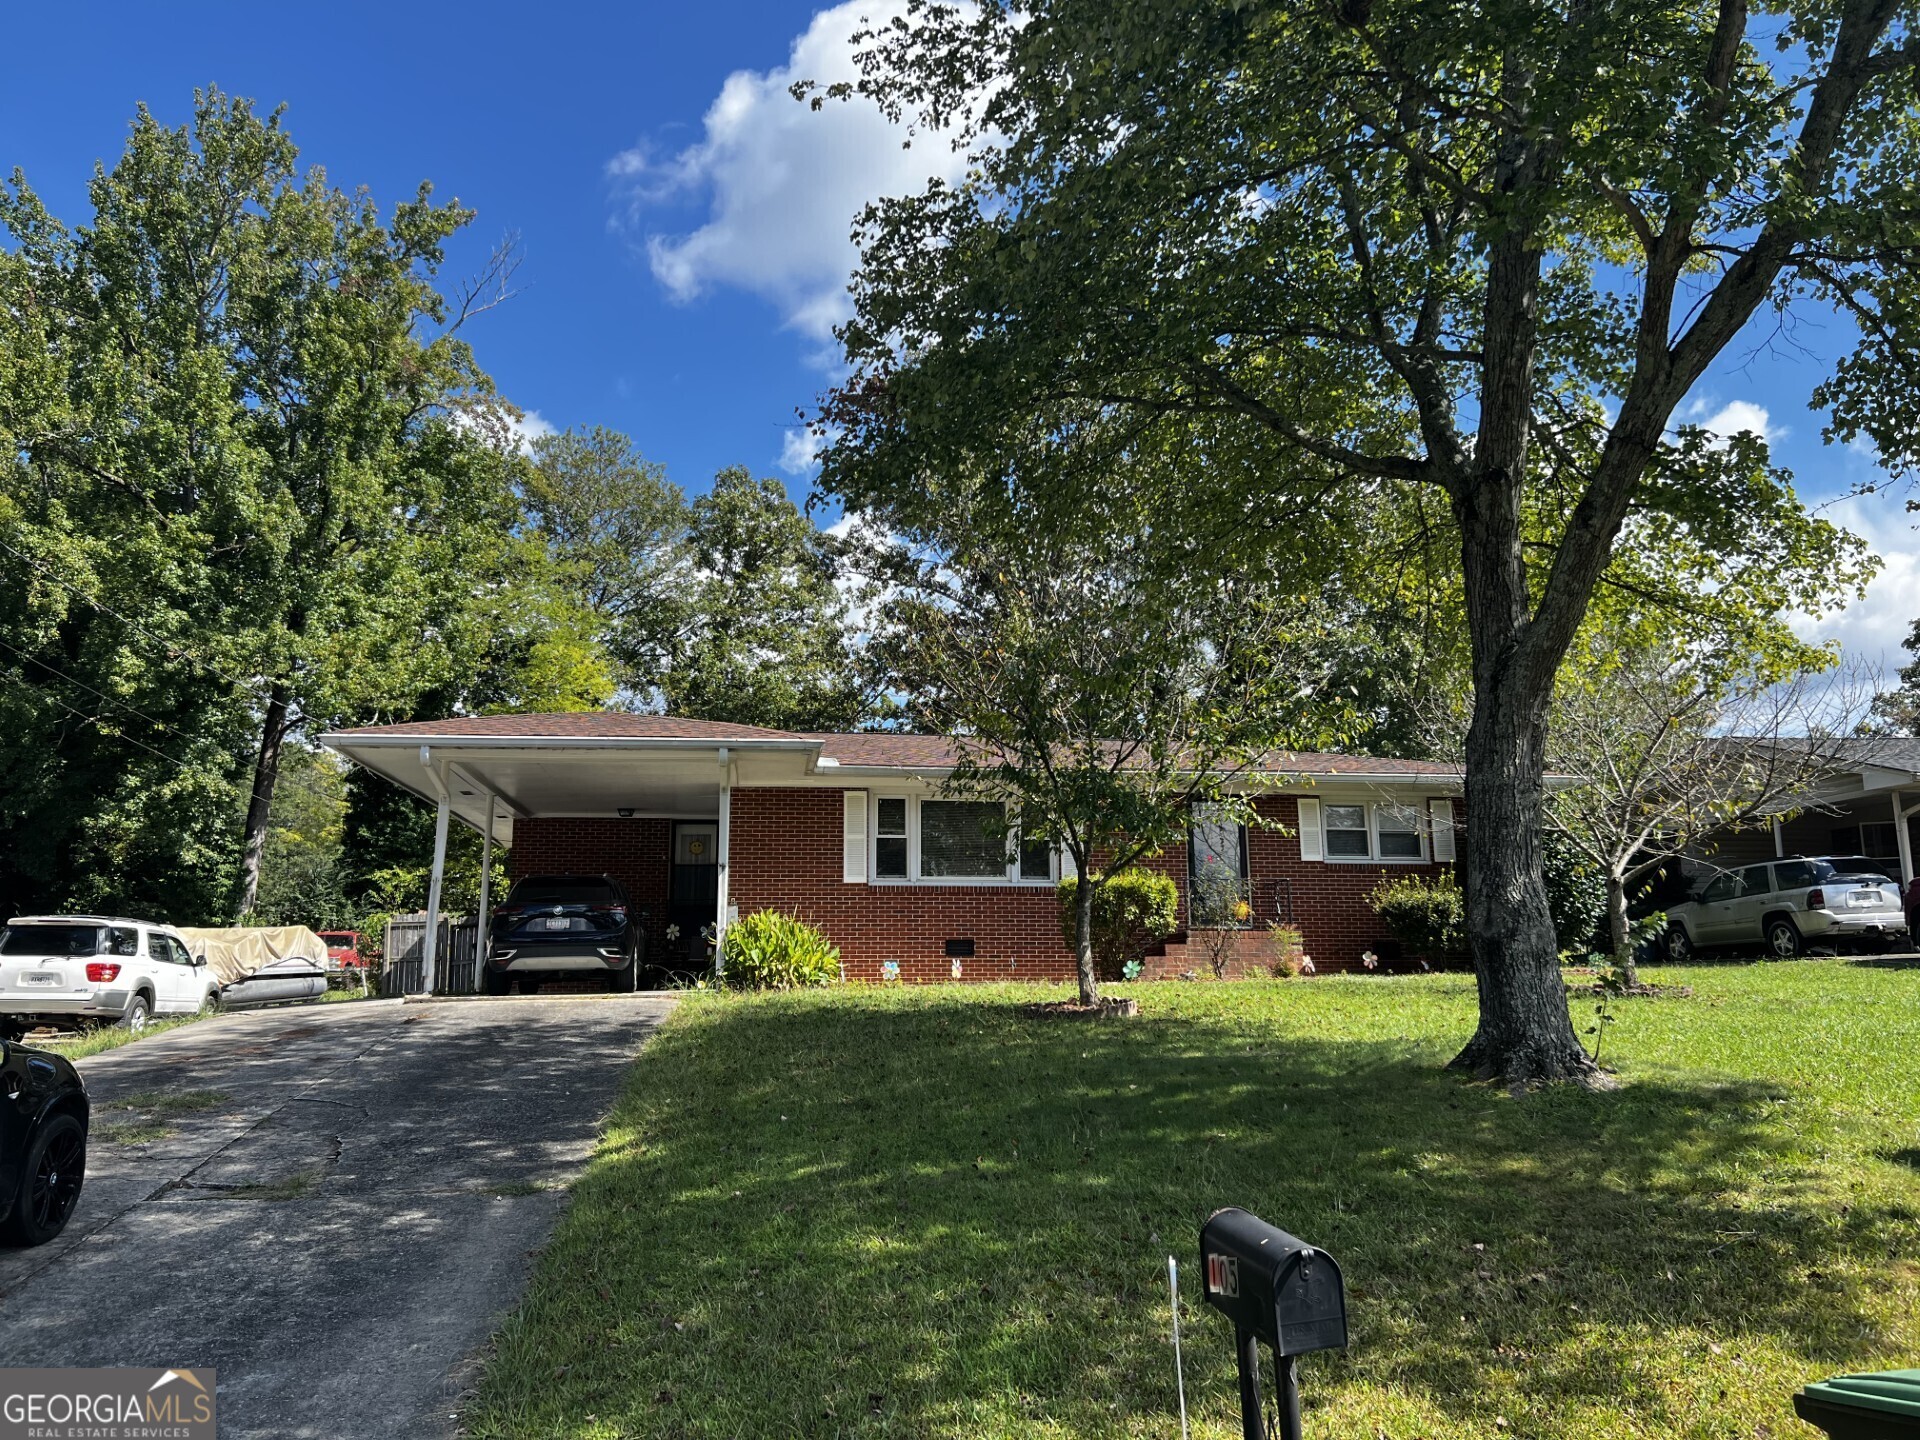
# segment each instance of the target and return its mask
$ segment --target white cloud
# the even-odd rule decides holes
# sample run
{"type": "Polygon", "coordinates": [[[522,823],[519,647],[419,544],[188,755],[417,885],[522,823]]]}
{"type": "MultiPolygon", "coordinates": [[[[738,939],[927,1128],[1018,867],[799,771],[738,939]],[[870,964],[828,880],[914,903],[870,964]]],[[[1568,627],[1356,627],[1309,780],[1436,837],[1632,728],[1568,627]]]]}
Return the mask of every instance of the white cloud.
{"type": "Polygon", "coordinates": [[[1802,617],[1794,621],[1795,631],[1807,640],[1838,639],[1846,655],[1879,674],[1885,684],[1893,683],[1893,673],[1911,658],[1901,647],[1920,612],[1920,533],[1898,497],[1885,493],[1844,497],[1823,509],[1824,516],[1863,538],[1884,563],[1863,596],[1838,613],[1818,618],[1802,617]]]}
{"type": "Polygon", "coordinates": [[[703,139],[670,157],[659,158],[644,144],[612,158],[606,170],[629,201],[628,224],[644,233],[652,272],[674,300],[687,303],[715,285],[741,288],[774,303],[788,326],[825,346],[835,325],[851,314],[845,285],[859,257],[849,234],[857,214],[875,197],[916,193],[933,177],[956,179],[965,169],[945,135],[922,131],[903,149],[907,133],[866,100],[826,101],[818,111],[792,97],[788,87],[800,79],[826,85],[857,80],[854,33],[907,14],[906,0],[848,0],[818,13],[793,44],[787,65],[764,72],[741,70],[729,76],[705,116],[703,139]],[[690,196],[706,196],[707,219],[691,232],[670,234],[651,228],[664,204],[690,196]]]}
{"type": "Polygon", "coordinates": [[[508,427],[516,448],[524,453],[529,450],[534,440],[558,433],[557,428],[549,422],[536,410],[525,410],[518,420],[508,420],[508,427]]]}
{"type": "Polygon", "coordinates": [[[1695,398],[1682,410],[1683,423],[1697,425],[1723,440],[1743,432],[1751,432],[1771,446],[1787,438],[1788,429],[1772,425],[1769,411],[1764,407],[1747,400],[1733,400],[1710,412],[1711,401],[1695,398]]]}
{"type": "Polygon", "coordinates": [[[811,477],[817,468],[818,456],[825,441],[810,426],[790,427],[784,434],[781,452],[777,462],[779,468],[796,477],[811,477]]]}

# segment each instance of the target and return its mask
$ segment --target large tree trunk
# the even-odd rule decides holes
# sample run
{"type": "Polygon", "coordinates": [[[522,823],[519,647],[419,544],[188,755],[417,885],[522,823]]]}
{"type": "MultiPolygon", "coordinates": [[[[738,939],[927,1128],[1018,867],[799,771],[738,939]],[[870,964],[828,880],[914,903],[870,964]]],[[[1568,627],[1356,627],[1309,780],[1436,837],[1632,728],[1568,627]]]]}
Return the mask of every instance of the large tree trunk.
{"type": "Polygon", "coordinates": [[[271,689],[262,724],[261,739],[243,833],[243,852],[236,915],[243,918],[257,903],[264,849],[270,823],[272,799],[276,784],[282,748],[288,726],[288,695],[283,683],[275,682],[271,689]]]}
{"type": "Polygon", "coordinates": [[[1599,1072],[1578,1041],[1571,1020],[1543,876],[1540,814],[1544,787],[1545,704],[1495,692],[1478,695],[1467,742],[1466,908],[1468,933],[1478,979],[1480,1020],[1476,1033],[1452,1063],[1481,1077],[1520,1083],[1573,1079],[1596,1084],[1599,1072]]]}
{"type": "Polygon", "coordinates": [[[1092,930],[1094,883],[1087,864],[1076,857],[1078,880],[1075,889],[1075,948],[1080,1003],[1088,1005],[1097,1004],[1101,998],[1094,960],[1092,930]]]}

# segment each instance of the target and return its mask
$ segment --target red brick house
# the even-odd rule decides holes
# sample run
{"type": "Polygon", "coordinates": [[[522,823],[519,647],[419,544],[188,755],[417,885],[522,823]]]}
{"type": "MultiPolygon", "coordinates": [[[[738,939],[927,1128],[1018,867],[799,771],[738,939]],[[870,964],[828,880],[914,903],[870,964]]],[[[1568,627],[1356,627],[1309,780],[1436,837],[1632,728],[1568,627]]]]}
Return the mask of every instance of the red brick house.
{"type": "MultiPolygon", "coordinates": [[[[1072,955],[1062,940],[1055,891],[1062,860],[1049,846],[1024,844],[983,813],[983,804],[940,793],[955,754],[946,739],[900,734],[804,734],[656,716],[591,713],[478,717],[363,728],[321,736],[331,749],[438,806],[436,898],[447,824],[456,819],[511,850],[512,873],[605,873],[620,881],[647,918],[656,955],[696,943],[701,928],[768,907],[798,914],[821,927],[840,948],[851,979],[1064,979],[1072,976],[1072,955]]],[[[1439,764],[1320,754],[1281,754],[1246,782],[1270,827],[1198,822],[1186,851],[1154,859],[1181,887],[1183,929],[1150,962],[1149,974],[1203,973],[1224,953],[1230,973],[1265,964],[1272,954],[1268,924],[1296,924],[1317,970],[1357,969],[1363,952],[1391,953],[1366,898],[1384,875],[1437,872],[1454,862],[1460,772],[1439,764]],[[1221,917],[1192,914],[1193,875],[1214,877],[1201,894],[1238,897],[1221,917]]]]}

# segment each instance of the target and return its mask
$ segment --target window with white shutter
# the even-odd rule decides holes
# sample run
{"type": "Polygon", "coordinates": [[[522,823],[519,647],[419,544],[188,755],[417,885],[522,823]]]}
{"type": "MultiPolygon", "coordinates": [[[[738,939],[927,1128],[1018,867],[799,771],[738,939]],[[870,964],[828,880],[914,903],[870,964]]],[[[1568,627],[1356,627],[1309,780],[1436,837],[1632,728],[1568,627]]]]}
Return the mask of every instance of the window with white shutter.
{"type": "Polygon", "coordinates": [[[1317,799],[1302,798],[1297,803],[1300,852],[1302,860],[1318,861],[1324,858],[1321,824],[1320,803],[1317,799]]]}
{"type": "Polygon", "coordinates": [[[865,790],[850,790],[843,792],[844,815],[843,820],[843,882],[848,883],[866,883],[868,862],[867,833],[868,801],[865,790]]]}
{"type": "Polygon", "coordinates": [[[1448,799],[1434,799],[1429,802],[1432,837],[1432,859],[1437,862],[1452,862],[1455,858],[1455,827],[1452,802],[1448,799]]]}

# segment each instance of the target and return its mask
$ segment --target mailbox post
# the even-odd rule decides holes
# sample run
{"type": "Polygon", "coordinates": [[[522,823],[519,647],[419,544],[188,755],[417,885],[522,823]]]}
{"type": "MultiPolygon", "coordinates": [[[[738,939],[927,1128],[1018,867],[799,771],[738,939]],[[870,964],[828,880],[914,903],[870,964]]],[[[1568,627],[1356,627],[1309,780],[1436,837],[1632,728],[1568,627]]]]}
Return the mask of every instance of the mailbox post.
{"type": "Polygon", "coordinates": [[[1215,1211],[1202,1228],[1199,1242],[1205,1300],[1235,1324],[1244,1440],[1266,1440],[1260,1377],[1260,1346],[1264,1343],[1275,1351],[1277,1372],[1279,1440],[1301,1440],[1301,1422],[1295,1357],[1325,1349],[1344,1349],[1347,1342],[1343,1281],[1337,1262],[1320,1250],[1238,1208],[1215,1211]]]}

